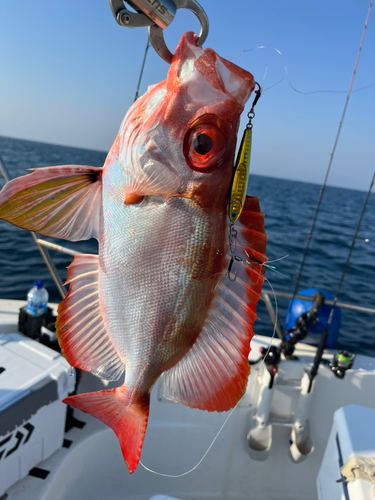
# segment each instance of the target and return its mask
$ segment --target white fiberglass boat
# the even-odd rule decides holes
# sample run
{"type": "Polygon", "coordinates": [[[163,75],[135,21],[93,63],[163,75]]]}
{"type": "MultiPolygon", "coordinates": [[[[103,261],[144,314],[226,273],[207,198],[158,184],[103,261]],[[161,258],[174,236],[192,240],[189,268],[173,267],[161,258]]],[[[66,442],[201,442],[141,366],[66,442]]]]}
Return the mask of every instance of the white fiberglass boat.
{"type": "MultiPolygon", "coordinates": [[[[182,475],[197,464],[209,447],[228,415],[194,410],[166,400],[158,383],[153,390],[149,424],[141,460],[146,467],[171,477],[153,474],[140,466],[133,475],[129,475],[116,437],[112,430],[91,416],[75,410],[73,419],[69,419],[70,429],[64,433],[66,407],[59,399],[74,389],[74,376],[60,354],[34,340],[17,333],[19,308],[25,305],[22,301],[0,300],[0,364],[5,370],[0,374],[1,399],[0,427],[12,417],[11,408],[18,417],[9,434],[0,436],[0,478],[1,500],[91,500],[148,499],[160,495],[184,500],[210,498],[220,499],[299,500],[371,499],[371,483],[360,479],[350,482],[335,482],[341,478],[340,468],[354,456],[375,457],[375,429],[371,423],[375,417],[375,358],[358,355],[352,367],[346,371],[344,378],[338,378],[328,364],[334,355],[334,351],[326,350],[317,376],[308,394],[309,374],[317,349],[307,344],[298,344],[294,353],[298,359],[281,359],[273,379],[264,361],[257,361],[260,348],[280,344],[279,340],[259,336],[253,338],[250,359],[253,364],[246,395],[238,405],[201,463],[190,474],[182,475]],[[39,395],[40,407],[22,405],[22,401],[31,395],[39,395]],[[46,396],[46,380],[54,380],[58,388],[53,395],[46,396]],[[8,379],[1,379],[11,372],[8,379]],[[19,390],[14,387],[18,380],[19,390]]],[[[85,372],[78,386],[78,393],[103,389],[103,382],[85,372]]]]}

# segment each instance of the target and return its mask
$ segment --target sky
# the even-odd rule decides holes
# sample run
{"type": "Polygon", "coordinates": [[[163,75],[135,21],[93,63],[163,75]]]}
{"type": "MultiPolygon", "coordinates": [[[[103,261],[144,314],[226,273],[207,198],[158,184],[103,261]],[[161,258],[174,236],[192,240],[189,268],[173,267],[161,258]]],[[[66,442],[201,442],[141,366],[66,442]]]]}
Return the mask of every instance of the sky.
{"type": "MultiPolygon", "coordinates": [[[[222,0],[199,0],[210,20],[210,31],[204,47],[211,47],[219,54],[251,72],[265,90],[257,105],[254,121],[251,172],[256,174],[322,184],[324,179],[349,87],[370,2],[365,0],[239,0],[228,2],[222,0]],[[327,93],[302,94],[322,90],[336,91],[327,93]]],[[[4,136],[105,151],[110,149],[124,115],[133,101],[147,39],[147,30],[120,27],[114,20],[107,0],[66,0],[62,2],[14,0],[0,0],[0,135],[4,136]]],[[[367,190],[375,169],[375,6],[369,22],[353,89],[370,86],[363,90],[352,93],[328,183],[335,186],[367,190]]],[[[174,21],[164,32],[166,42],[172,53],[184,31],[199,31],[199,22],[190,11],[178,10],[174,21]]],[[[140,90],[141,95],[151,85],[165,79],[169,66],[150,47],[140,90]]]]}

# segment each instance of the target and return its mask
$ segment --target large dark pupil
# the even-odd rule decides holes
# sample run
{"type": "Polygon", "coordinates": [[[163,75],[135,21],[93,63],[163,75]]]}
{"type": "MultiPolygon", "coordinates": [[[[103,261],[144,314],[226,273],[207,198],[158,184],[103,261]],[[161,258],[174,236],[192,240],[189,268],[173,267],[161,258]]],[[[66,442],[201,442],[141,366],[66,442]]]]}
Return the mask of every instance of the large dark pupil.
{"type": "Polygon", "coordinates": [[[195,138],[193,145],[195,151],[200,155],[205,155],[210,152],[213,146],[213,141],[208,135],[204,134],[201,134],[195,138]]]}

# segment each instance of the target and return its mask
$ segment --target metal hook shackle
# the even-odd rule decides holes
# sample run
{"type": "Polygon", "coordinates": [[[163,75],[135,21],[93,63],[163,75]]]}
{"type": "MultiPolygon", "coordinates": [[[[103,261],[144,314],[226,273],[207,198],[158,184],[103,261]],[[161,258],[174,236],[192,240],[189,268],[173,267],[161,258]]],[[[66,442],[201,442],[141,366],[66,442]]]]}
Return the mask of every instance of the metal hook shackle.
{"type": "MultiPolygon", "coordinates": [[[[181,9],[185,9],[189,10],[196,15],[201,25],[201,29],[198,37],[197,46],[202,46],[207,39],[209,28],[209,23],[207,15],[199,3],[195,0],[174,0],[176,10],[181,9]]],[[[167,63],[171,64],[173,55],[166,46],[162,28],[154,24],[154,25],[149,26],[148,31],[149,39],[151,44],[155,50],[167,63]]]]}

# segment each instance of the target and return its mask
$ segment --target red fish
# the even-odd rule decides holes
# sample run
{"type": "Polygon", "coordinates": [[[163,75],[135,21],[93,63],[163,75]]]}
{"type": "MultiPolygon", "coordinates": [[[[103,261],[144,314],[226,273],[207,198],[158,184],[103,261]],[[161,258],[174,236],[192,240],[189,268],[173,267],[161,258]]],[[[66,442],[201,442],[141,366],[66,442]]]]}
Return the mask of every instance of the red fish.
{"type": "Polygon", "coordinates": [[[67,397],[65,403],[97,417],[113,429],[118,437],[128,469],[133,474],[139,461],[147,426],[151,388],[162,375],[165,396],[186,405],[210,411],[225,411],[235,406],[245,392],[250,369],[248,362],[255,312],[263,281],[263,267],[253,263],[265,261],[266,236],[257,198],[248,198],[236,227],[238,243],[237,249],[248,263],[235,262],[237,278],[233,283],[228,277],[229,243],[228,201],[240,115],[254,87],[254,80],[251,74],[220,57],[213,50],[196,47],[197,36],[188,32],[182,38],[177,48],[166,80],[153,87],[130,108],[102,169],[74,166],[39,168],[29,175],[9,182],[0,194],[0,217],[16,225],[45,235],[74,241],[96,237],[99,241],[99,255],[78,255],[68,270],[69,293],[58,308],[57,333],[62,352],[72,366],[91,372],[105,380],[117,380],[125,373],[125,384],[113,389],[67,397]]]}

